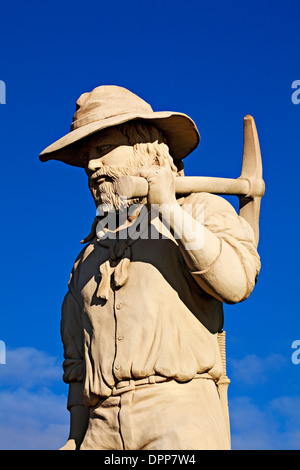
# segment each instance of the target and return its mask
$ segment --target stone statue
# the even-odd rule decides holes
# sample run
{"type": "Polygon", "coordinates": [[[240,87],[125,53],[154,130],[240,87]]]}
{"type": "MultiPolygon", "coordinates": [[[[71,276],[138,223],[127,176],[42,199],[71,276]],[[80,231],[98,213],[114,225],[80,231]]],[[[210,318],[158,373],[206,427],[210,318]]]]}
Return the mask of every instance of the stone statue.
{"type": "MultiPolygon", "coordinates": [[[[255,228],[215,191],[194,188],[193,183],[209,186],[208,178],[188,178],[184,176],[182,160],[196,148],[200,138],[195,123],[185,114],[173,112],[154,112],[149,104],[126,89],[115,86],[101,86],[79,97],[70,132],[39,154],[42,161],[53,159],[84,168],[87,174],[89,187],[97,208],[97,214],[90,234],[83,242],[85,246],[75,261],[62,307],[61,334],[64,347],[64,381],[69,384],[68,407],[70,414],[70,435],[62,449],[143,450],[230,449],[230,435],[219,388],[224,376],[224,365],[218,339],[223,331],[223,303],[234,304],[247,298],[253,290],[260,267],[255,228]]],[[[250,175],[232,181],[228,192],[244,195],[243,208],[250,201],[254,203],[262,194],[261,186],[255,193],[250,175]]]]}

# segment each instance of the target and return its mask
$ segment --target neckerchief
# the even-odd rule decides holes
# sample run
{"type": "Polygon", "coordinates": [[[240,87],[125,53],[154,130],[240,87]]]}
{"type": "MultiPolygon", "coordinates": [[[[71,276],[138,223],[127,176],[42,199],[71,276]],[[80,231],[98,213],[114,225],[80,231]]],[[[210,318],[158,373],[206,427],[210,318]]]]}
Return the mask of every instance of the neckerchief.
{"type": "Polygon", "coordinates": [[[109,258],[99,266],[99,270],[101,278],[97,291],[97,297],[106,300],[108,299],[112,276],[113,274],[115,287],[121,287],[127,282],[129,274],[132,255],[131,247],[148,229],[150,221],[148,209],[144,205],[130,227],[130,236],[128,236],[128,232],[129,226],[117,232],[112,232],[108,230],[100,232],[102,233],[96,238],[99,245],[106,247],[109,251],[109,258]],[[141,227],[140,231],[137,230],[139,226],[141,227]]]}

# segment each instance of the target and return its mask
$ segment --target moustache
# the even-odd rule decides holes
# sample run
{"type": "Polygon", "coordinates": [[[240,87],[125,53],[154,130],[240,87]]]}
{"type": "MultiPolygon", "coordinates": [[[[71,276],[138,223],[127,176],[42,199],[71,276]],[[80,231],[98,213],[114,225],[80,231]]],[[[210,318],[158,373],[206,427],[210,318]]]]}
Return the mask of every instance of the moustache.
{"type": "Polygon", "coordinates": [[[90,176],[89,181],[98,183],[102,178],[106,178],[113,182],[115,182],[119,177],[124,176],[131,175],[135,173],[141,165],[141,162],[134,158],[128,160],[122,164],[116,165],[104,165],[94,171],[90,176]]]}
{"type": "Polygon", "coordinates": [[[106,168],[101,168],[95,172],[90,176],[90,180],[92,184],[99,184],[105,182],[114,182],[118,180],[121,176],[124,176],[129,174],[129,172],[118,168],[114,168],[114,169],[110,168],[104,169],[106,168]]]}
{"type": "Polygon", "coordinates": [[[93,173],[90,177],[90,179],[94,182],[100,182],[97,180],[108,178],[113,179],[117,179],[117,172],[112,170],[108,168],[107,169],[103,168],[101,168],[93,173]]]}

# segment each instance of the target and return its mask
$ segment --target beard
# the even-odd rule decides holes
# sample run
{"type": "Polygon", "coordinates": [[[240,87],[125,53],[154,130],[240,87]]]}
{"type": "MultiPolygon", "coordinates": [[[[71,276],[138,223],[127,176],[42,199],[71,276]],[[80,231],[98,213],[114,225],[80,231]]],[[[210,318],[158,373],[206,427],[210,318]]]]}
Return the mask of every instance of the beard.
{"type": "Polygon", "coordinates": [[[104,211],[118,211],[125,210],[133,204],[137,204],[141,202],[140,198],[131,199],[129,200],[119,196],[115,189],[115,183],[121,176],[133,176],[141,167],[149,167],[153,165],[170,165],[171,170],[177,173],[177,169],[173,162],[173,160],[169,153],[168,147],[164,144],[155,143],[141,143],[133,145],[133,155],[122,165],[105,165],[96,171],[94,175],[97,179],[103,176],[107,177],[108,181],[104,181],[100,183],[89,177],[89,187],[97,208],[101,207],[104,211]]]}
{"type": "Polygon", "coordinates": [[[99,183],[89,177],[89,188],[93,197],[93,198],[99,213],[99,206],[103,212],[117,211],[121,211],[126,209],[132,205],[140,202],[139,198],[127,200],[126,198],[119,196],[115,189],[115,183],[120,177],[125,176],[134,175],[138,169],[145,165],[145,163],[150,164],[150,158],[147,158],[147,162],[142,162],[133,158],[123,165],[112,165],[110,166],[106,165],[97,170],[97,178],[105,177],[109,180],[99,183]]]}

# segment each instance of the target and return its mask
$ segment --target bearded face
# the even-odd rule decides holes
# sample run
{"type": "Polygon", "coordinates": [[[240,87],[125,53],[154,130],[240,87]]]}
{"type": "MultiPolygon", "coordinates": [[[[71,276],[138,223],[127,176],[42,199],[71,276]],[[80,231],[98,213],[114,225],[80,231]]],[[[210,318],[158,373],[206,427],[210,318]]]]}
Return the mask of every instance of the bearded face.
{"type": "Polygon", "coordinates": [[[126,134],[122,129],[115,127],[104,131],[89,142],[88,146],[84,148],[82,154],[85,155],[85,169],[88,176],[88,184],[97,208],[106,206],[106,211],[116,210],[120,211],[140,201],[138,199],[130,200],[125,200],[118,195],[115,190],[114,184],[120,177],[134,175],[140,168],[155,165],[169,165],[173,171],[178,172],[169,153],[167,145],[159,139],[153,142],[144,137],[144,142],[135,143],[134,136],[126,134]]]}
{"type": "Polygon", "coordinates": [[[113,210],[119,211],[128,207],[133,204],[137,203],[138,199],[127,200],[119,196],[115,190],[114,183],[122,176],[134,175],[142,165],[135,158],[131,158],[129,161],[122,165],[105,165],[102,167],[95,173],[89,177],[88,184],[95,203],[97,207],[101,206],[108,211],[113,210]]]}

